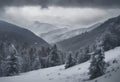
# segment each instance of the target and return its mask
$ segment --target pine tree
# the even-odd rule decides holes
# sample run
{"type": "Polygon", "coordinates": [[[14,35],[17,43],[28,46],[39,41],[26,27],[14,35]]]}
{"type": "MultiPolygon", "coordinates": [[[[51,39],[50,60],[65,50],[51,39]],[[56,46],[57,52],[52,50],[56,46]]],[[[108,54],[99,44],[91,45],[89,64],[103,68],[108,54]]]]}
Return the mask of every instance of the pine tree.
{"type": "Polygon", "coordinates": [[[35,57],[34,56],[34,61],[32,63],[32,67],[31,65],[33,71],[34,70],[41,68],[40,58],[39,57],[37,53],[35,57]]]}
{"type": "Polygon", "coordinates": [[[54,45],[51,50],[49,55],[47,61],[49,67],[59,65],[61,64],[60,55],[59,53],[56,45],[54,45]]]}
{"type": "Polygon", "coordinates": [[[30,56],[29,52],[29,48],[25,47],[27,48],[23,48],[23,46],[20,50],[21,60],[22,61],[21,64],[22,64],[21,69],[22,72],[26,72],[30,70],[30,68],[29,65],[30,67],[29,62],[30,58],[29,54],[30,56]]]}
{"type": "Polygon", "coordinates": [[[65,65],[65,69],[66,69],[75,65],[74,59],[72,57],[72,53],[70,53],[67,57],[66,64],[65,65]]]}
{"type": "Polygon", "coordinates": [[[38,54],[38,52],[36,48],[31,46],[31,47],[28,52],[28,58],[27,56],[28,62],[29,71],[30,70],[35,70],[40,68],[41,66],[40,62],[40,58],[38,54]]]}
{"type": "Polygon", "coordinates": [[[9,49],[10,53],[9,57],[7,59],[7,65],[6,72],[6,76],[10,76],[19,74],[19,69],[18,58],[16,54],[17,54],[17,52],[14,46],[15,45],[10,45],[9,49]]]}
{"type": "Polygon", "coordinates": [[[79,50],[81,51],[77,54],[79,54],[77,60],[78,58],[78,63],[77,61],[78,64],[88,61],[90,58],[90,54],[89,56],[90,50],[89,52],[89,47],[87,47],[79,50]]]}
{"type": "Polygon", "coordinates": [[[102,46],[97,46],[95,53],[91,55],[91,64],[89,69],[90,79],[93,79],[103,75],[104,74],[106,69],[105,68],[105,64],[104,57],[105,59],[104,55],[104,51],[102,46]]]}
{"type": "Polygon", "coordinates": [[[4,55],[3,51],[5,50],[3,50],[4,46],[3,43],[0,43],[0,76],[4,75],[3,74],[2,65],[2,63],[4,59],[4,55]]]}

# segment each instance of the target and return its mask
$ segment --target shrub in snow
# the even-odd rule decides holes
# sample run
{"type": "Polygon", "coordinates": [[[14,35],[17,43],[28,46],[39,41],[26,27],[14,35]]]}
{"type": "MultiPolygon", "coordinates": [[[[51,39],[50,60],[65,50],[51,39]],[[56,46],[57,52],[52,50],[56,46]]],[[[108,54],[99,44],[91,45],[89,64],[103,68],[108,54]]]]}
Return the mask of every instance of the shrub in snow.
{"type": "Polygon", "coordinates": [[[98,82],[96,79],[95,82],[98,82]]]}
{"type": "Polygon", "coordinates": [[[118,63],[118,62],[115,58],[112,63],[115,64],[113,63],[118,63]]]}

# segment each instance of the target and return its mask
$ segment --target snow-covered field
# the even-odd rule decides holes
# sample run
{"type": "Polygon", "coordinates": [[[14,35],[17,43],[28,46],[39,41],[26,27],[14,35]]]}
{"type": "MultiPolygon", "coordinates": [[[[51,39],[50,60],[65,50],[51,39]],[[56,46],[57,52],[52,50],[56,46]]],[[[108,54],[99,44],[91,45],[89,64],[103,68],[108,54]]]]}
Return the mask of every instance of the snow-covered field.
{"type": "Polygon", "coordinates": [[[86,62],[75,66],[67,69],[64,69],[64,65],[43,69],[38,70],[25,73],[23,73],[17,76],[7,77],[2,77],[0,78],[0,82],[120,82],[120,78],[117,76],[120,76],[120,60],[119,60],[120,58],[120,47],[118,47],[116,48],[106,52],[105,55],[105,59],[106,57],[105,61],[110,63],[110,65],[107,70],[107,73],[104,75],[94,80],[88,81],[86,80],[89,78],[88,71],[90,70],[88,70],[90,63],[89,61],[86,62]],[[113,64],[112,61],[115,59],[118,60],[118,62],[113,64]],[[111,62],[109,62],[110,60],[111,62]]]}

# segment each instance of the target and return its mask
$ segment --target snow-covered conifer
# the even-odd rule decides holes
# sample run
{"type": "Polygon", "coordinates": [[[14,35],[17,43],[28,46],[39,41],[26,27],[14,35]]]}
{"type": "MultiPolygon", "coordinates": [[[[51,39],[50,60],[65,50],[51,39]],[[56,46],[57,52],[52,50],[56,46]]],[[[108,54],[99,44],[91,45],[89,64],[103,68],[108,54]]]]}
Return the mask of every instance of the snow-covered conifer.
{"type": "Polygon", "coordinates": [[[104,74],[106,69],[105,68],[105,63],[104,59],[105,57],[103,47],[101,45],[97,45],[95,52],[91,55],[91,62],[89,70],[90,78],[91,79],[93,79],[103,75],[104,74]]]}
{"type": "Polygon", "coordinates": [[[65,65],[65,69],[66,69],[75,65],[74,58],[73,60],[72,53],[69,53],[69,55],[67,57],[65,65]]]}
{"type": "Polygon", "coordinates": [[[14,45],[10,44],[9,46],[9,50],[10,54],[7,59],[7,64],[6,71],[6,75],[9,76],[15,75],[19,74],[19,66],[18,61],[17,52],[14,45]]]}

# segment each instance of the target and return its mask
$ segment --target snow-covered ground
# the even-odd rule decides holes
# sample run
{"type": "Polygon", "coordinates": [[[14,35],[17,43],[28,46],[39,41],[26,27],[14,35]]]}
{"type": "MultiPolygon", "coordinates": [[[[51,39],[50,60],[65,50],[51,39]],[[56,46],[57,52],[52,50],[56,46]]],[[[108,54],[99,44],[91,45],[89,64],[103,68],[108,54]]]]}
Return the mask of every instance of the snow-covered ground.
{"type": "Polygon", "coordinates": [[[7,77],[2,77],[0,78],[0,82],[120,82],[120,78],[117,76],[120,76],[120,64],[119,66],[120,60],[119,61],[120,57],[120,47],[118,47],[116,48],[106,52],[105,55],[105,59],[106,57],[105,61],[110,63],[110,65],[107,70],[107,73],[101,77],[98,78],[94,80],[88,81],[86,80],[89,78],[88,71],[90,70],[88,70],[90,63],[89,61],[86,62],[75,66],[67,69],[64,69],[64,65],[43,69],[38,70],[25,73],[23,73],[17,76],[7,77]],[[112,61],[115,59],[118,60],[118,63],[114,63],[114,65],[112,61]],[[109,62],[110,61],[112,62],[109,62]]]}
{"type": "Polygon", "coordinates": [[[85,78],[87,77],[84,77],[88,71],[89,63],[90,62],[85,62],[85,63],[72,67],[68,69],[64,69],[64,65],[53,67],[48,68],[44,69],[40,69],[40,70],[33,71],[26,73],[21,74],[18,76],[8,77],[4,77],[0,78],[0,82],[76,82],[73,80],[76,80],[81,77],[85,78]]]}

